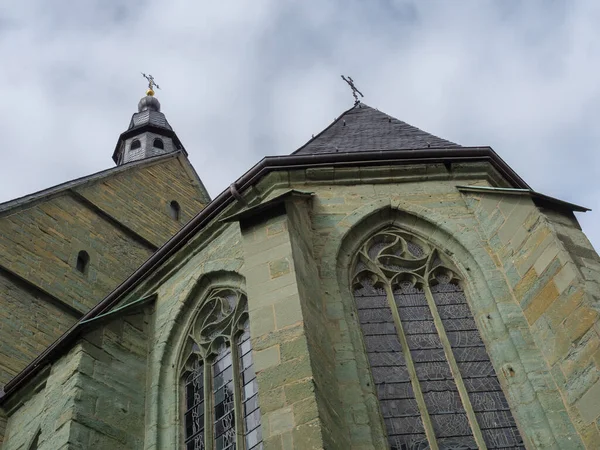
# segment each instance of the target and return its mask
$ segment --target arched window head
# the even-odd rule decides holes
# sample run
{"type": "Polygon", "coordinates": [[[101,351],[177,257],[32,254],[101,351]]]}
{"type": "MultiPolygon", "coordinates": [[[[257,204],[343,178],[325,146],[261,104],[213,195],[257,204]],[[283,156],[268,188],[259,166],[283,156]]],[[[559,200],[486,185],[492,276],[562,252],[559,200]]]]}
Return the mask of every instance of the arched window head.
{"type": "Polygon", "coordinates": [[[262,448],[261,418],[259,409],[256,377],[253,367],[246,296],[236,289],[220,288],[212,291],[201,306],[190,329],[183,356],[184,365],[181,369],[184,436],[183,442],[185,450],[245,448],[249,450],[262,448]],[[242,430],[235,429],[242,426],[242,430]]]}
{"type": "Polygon", "coordinates": [[[132,150],[137,149],[141,147],[141,143],[139,139],[134,139],[131,143],[130,149],[132,150]]]}
{"type": "Polygon", "coordinates": [[[78,253],[76,264],[76,269],[80,272],[84,274],[87,273],[88,268],[89,264],[89,254],[85,251],[83,250],[78,253]]]}
{"type": "Polygon", "coordinates": [[[163,139],[155,138],[153,142],[153,147],[159,149],[164,149],[164,144],[162,140],[163,139]]]}
{"type": "Polygon", "coordinates": [[[352,281],[355,302],[374,384],[384,422],[389,444],[392,449],[417,449],[434,448],[455,449],[492,448],[525,448],[467,302],[458,271],[445,255],[428,242],[408,232],[392,227],[379,232],[362,245],[355,260],[352,281]]]}
{"type": "Polygon", "coordinates": [[[171,201],[169,207],[169,211],[170,217],[174,220],[178,221],[180,218],[180,208],[181,210],[179,203],[176,201],[171,201]]]}

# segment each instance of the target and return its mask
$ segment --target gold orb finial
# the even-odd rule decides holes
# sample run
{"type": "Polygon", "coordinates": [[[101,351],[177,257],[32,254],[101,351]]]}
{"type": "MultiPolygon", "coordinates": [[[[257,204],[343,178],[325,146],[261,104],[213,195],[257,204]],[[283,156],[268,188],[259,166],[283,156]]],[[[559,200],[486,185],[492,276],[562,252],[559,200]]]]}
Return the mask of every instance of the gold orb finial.
{"type": "Polygon", "coordinates": [[[151,89],[147,89],[146,94],[148,96],[154,96],[155,92],[151,89]]]}

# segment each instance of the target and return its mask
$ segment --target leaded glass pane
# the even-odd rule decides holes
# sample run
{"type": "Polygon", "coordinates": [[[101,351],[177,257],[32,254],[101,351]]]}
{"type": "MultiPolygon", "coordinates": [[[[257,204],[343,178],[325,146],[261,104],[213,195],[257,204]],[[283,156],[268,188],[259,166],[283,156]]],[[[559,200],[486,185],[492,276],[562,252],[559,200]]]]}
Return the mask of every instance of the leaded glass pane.
{"type": "Polygon", "coordinates": [[[248,323],[246,322],[245,331],[237,338],[238,351],[240,362],[239,366],[240,374],[240,384],[242,388],[243,419],[244,427],[245,444],[247,450],[258,450],[263,448],[260,411],[258,405],[257,381],[253,365],[250,339],[248,323]]]}
{"type": "Polygon", "coordinates": [[[234,450],[236,445],[235,436],[234,386],[231,347],[223,345],[212,365],[213,375],[214,415],[214,431],[215,450],[234,450]]]}
{"type": "Polygon", "coordinates": [[[394,290],[394,298],[402,324],[410,324],[406,337],[425,402],[438,442],[441,446],[445,442],[454,445],[461,445],[465,449],[478,449],[473,435],[453,377],[439,336],[435,327],[426,325],[433,324],[433,317],[429,308],[425,291],[409,283],[402,283],[394,290]],[[445,383],[446,387],[445,391],[429,390],[429,383],[432,381],[445,383]]]}
{"type": "Polygon", "coordinates": [[[381,409],[388,433],[388,439],[392,449],[414,449],[421,442],[426,442],[422,421],[414,395],[390,307],[384,290],[375,288],[366,278],[355,291],[355,298],[362,331],[375,385],[379,396],[381,409]]]}
{"type": "Polygon", "coordinates": [[[204,373],[204,368],[202,363],[198,358],[194,358],[191,369],[187,374],[185,380],[185,403],[186,411],[184,415],[185,427],[185,440],[186,450],[204,450],[204,381],[203,377],[204,373]]]}
{"type": "Polygon", "coordinates": [[[452,349],[467,390],[471,403],[488,449],[513,448],[525,448],[518,431],[507,401],[501,389],[488,355],[471,315],[463,290],[459,285],[452,283],[448,276],[438,275],[436,279],[437,283],[431,287],[432,294],[446,330],[453,330],[447,334],[452,344],[452,349]]]}
{"type": "Polygon", "coordinates": [[[363,337],[388,437],[390,448],[401,450],[424,450],[430,448],[428,439],[435,439],[440,449],[468,450],[478,448],[476,437],[490,449],[525,448],[461,288],[448,260],[425,241],[395,228],[389,228],[377,234],[364,244],[359,253],[354,269],[354,296],[363,337]],[[468,400],[463,401],[459,394],[458,385],[467,392],[468,400]],[[401,341],[410,350],[410,359],[403,355],[401,341]],[[424,405],[416,402],[415,392],[421,393],[424,405]],[[411,382],[410,373],[415,374],[417,381],[411,382]],[[460,375],[451,371],[451,366],[458,369],[460,375]],[[471,423],[468,418],[469,414],[476,419],[471,423]],[[448,340],[442,345],[442,335],[448,340]],[[402,326],[397,329],[397,320],[402,326]]]}

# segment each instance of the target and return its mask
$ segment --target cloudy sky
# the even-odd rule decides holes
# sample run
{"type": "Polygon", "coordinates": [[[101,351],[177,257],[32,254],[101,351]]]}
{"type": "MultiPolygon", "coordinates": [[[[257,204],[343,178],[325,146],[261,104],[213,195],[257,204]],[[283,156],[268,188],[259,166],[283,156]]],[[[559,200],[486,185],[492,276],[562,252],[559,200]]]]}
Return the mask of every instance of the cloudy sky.
{"type": "Polygon", "coordinates": [[[352,96],[339,75],[350,74],[365,95],[365,103],[432,133],[464,145],[491,145],[535,190],[594,209],[578,217],[596,248],[600,248],[600,34],[600,3],[596,1],[488,1],[314,0],[180,1],[21,0],[0,4],[0,127],[1,131],[0,202],[113,166],[111,156],[119,134],[125,130],[145,87],[140,71],[153,74],[163,89],[156,95],[213,197],[265,155],[289,154],[352,105],[352,96]]]}

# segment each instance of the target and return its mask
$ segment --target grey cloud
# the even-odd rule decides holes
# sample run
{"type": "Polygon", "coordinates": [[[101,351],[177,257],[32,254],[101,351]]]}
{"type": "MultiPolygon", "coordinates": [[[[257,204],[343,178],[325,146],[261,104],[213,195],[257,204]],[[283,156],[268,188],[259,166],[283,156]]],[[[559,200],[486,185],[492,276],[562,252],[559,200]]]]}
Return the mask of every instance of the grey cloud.
{"type": "MultiPolygon", "coordinates": [[[[140,71],[153,73],[163,89],[157,94],[168,117],[189,152],[192,161],[213,197],[264,155],[291,153],[352,104],[352,96],[338,75],[351,74],[365,95],[366,103],[428,131],[464,145],[490,145],[537,190],[600,210],[598,135],[599,100],[600,6],[592,0],[576,2],[509,1],[417,2],[387,0],[305,1],[158,2],[40,1],[13,2],[0,11],[0,52],[4,66],[0,72],[0,121],[3,131],[0,202],[112,166],[111,153],[145,89],[140,71]]],[[[578,216],[592,241],[599,247],[598,214],[594,212],[578,216]]]]}

